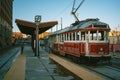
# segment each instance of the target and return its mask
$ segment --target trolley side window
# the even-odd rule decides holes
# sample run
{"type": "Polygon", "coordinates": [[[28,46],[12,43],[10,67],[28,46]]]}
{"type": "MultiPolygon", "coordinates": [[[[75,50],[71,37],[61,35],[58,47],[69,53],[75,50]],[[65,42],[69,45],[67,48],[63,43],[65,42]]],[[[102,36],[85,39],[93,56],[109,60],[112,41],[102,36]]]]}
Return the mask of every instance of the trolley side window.
{"type": "Polygon", "coordinates": [[[65,41],[64,40],[64,34],[61,34],[61,42],[65,41]]]}
{"type": "Polygon", "coordinates": [[[97,31],[90,31],[90,40],[97,40],[97,31]]]}
{"type": "Polygon", "coordinates": [[[100,31],[96,30],[98,31],[90,31],[90,40],[91,40],[104,41],[108,39],[108,36],[106,31],[100,31]]]}
{"type": "Polygon", "coordinates": [[[81,40],[85,40],[85,32],[81,32],[81,40]]]}
{"type": "Polygon", "coordinates": [[[106,31],[100,31],[101,35],[101,40],[107,41],[108,39],[108,32],[106,31]]]}
{"type": "Polygon", "coordinates": [[[79,40],[82,40],[80,39],[81,37],[81,32],[79,31],[80,32],[76,32],[76,38],[77,42],[79,40]]]}
{"type": "Polygon", "coordinates": [[[75,36],[76,38],[75,33],[75,32],[73,32],[73,41],[75,41],[75,36]]]}

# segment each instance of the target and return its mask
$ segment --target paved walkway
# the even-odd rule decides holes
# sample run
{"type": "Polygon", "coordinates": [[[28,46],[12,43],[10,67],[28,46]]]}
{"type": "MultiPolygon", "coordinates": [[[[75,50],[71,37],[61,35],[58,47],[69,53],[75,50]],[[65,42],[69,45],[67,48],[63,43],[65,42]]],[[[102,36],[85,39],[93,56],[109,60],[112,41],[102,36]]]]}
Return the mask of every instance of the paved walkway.
{"type": "MultiPolygon", "coordinates": [[[[61,70],[58,65],[54,63],[51,59],[48,58],[48,54],[45,50],[40,48],[40,55],[39,57],[35,57],[33,52],[31,46],[25,46],[23,52],[23,53],[26,57],[26,61],[25,74],[25,80],[75,80],[74,77],[69,74],[69,75],[64,73],[64,71],[62,71],[63,69],[61,70]]],[[[6,59],[7,61],[6,57],[7,59],[8,57],[1,55],[3,56],[0,56],[1,58],[0,59],[2,64],[2,60],[3,62],[5,57],[5,61],[6,59]],[[3,59],[1,59],[2,57],[3,59]]],[[[13,50],[11,50],[11,53],[13,55],[12,53],[17,51],[20,49],[16,48],[13,50]]],[[[5,53],[8,54],[10,53],[5,53]]],[[[1,78],[0,80],[2,80],[1,78]]],[[[22,64],[21,65],[22,67],[22,64]]]]}
{"type": "Polygon", "coordinates": [[[42,49],[40,49],[40,57],[34,57],[34,54],[31,47],[29,46],[25,46],[23,53],[24,54],[26,55],[26,79],[24,80],[69,80],[73,79],[74,80],[72,76],[68,75],[63,75],[65,74],[61,71],[59,69],[56,64],[53,63],[48,57],[48,53],[46,52],[42,49]]]}
{"type": "Polygon", "coordinates": [[[119,58],[120,60],[120,52],[110,52],[110,53],[113,59],[114,58],[119,58]]]}

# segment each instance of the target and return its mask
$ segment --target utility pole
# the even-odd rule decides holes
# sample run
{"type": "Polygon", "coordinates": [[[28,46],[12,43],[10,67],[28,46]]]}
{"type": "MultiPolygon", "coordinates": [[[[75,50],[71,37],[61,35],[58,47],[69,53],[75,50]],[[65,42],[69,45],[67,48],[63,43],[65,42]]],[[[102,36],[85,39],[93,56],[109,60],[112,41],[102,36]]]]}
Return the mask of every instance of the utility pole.
{"type": "Polygon", "coordinates": [[[58,29],[58,25],[56,25],[56,32],[58,29]]]}
{"type": "Polygon", "coordinates": [[[61,18],[61,30],[62,28],[62,16],[61,18]]]}
{"type": "Polygon", "coordinates": [[[51,29],[51,34],[53,31],[51,27],[51,29]]]}
{"type": "Polygon", "coordinates": [[[38,40],[39,29],[39,25],[41,21],[41,16],[40,15],[36,15],[35,17],[36,29],[36,51],[35,56],[39,56],[39,46],[38,43],[39,45],[38,40]]]}
{"type": "Polygon", "coordinates": [[[117,31],[118,35],[117,33],[118,44],[120,44],[120,29],[119,31],[120,27],[118,23],[118,33],[117,31]]]}

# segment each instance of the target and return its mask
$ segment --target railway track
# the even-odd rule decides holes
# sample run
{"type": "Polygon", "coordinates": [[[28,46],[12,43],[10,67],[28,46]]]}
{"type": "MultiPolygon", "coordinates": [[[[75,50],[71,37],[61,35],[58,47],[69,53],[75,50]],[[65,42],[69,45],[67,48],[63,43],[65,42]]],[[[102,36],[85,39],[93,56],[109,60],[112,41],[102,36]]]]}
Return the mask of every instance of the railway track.
{"type": "Polygon", "coordinates": [[[120,66],[118,65],[109,65],[112,67],[116,68],[120,70],[120,66]]]}
{"type": "Polygon", "coordinates": [[[115,57],[112,61],[112,65],[110,65],[108,66],[114,67],[118,69],[120,69],[120,59],[115,59],[115,57]]]}
{"type": "Polygon", "coordinates": [[[102,76],[106,78],[106,80],[120,80],[120,70],[116,68],[114,68],[110,66],[104,66],[94,67],[83,65],[81,66],[88,69],[89,69],[89,70],[101,75],[102,76]]]}
{"type": "Polygon", "coordinates": [[[108,64],[104,65],[106,64],[102,65],[90,66],[84,64],[80,64],[76,63],[70,59],[64,57],[58,56],[60,57],[71,62],[73,62],[81,67],[82,67],[92,72],[96,73],[101,76],[105,78],[105,80],[120,80],[120,69],[116,67],[114,66],[116,65],[106,65],[108,64]]]}

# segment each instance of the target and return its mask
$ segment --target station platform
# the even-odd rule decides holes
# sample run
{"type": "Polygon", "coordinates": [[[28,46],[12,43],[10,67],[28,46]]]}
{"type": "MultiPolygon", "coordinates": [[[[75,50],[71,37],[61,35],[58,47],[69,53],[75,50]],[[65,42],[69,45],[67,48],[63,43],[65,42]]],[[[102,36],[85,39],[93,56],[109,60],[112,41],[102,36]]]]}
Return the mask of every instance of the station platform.
{"type": "Polygon", "coordinates": [[[33,52],[31,46],[25,46],[23,51],[24,52],[20,54],[13,64],[9,70],[6,75],[5,75],[3,80],[104,80],[104,79],[97,75],[85,70],[84,69],[77,66],[76,66],[68,61],[61,59],[58,57],[51,54],[48,54],[45,50],[40,48],[40,55],[39,57],[35,57],[33,52]],[[64,69],[60,69],[63,64],[64,69]],[[78,76],[76,79],[75,75],[78,76]],[[65,71],[69,70],[68,71],[68,72],[65,71]],[[55,62],[52,61],[54,60],[55,62]],[[57,61],[57,65],[56,63],[57,61]]]}
{"type": "Polygon", "coordinates": [[[39,57],[35,57],[33,52],[31,46],[25,46],[23,52],[16,60],[13,64],[8,72],[5,76],[3,80],[75,80],[73,76],[64,74],[58,67],[58,65],[54,63],[50,58],[49,60],[48,53],[43,50],[45,49],[40,49],[40,55],[39,57]],[[16,65],[18,66],[15,66],[16,65]],[[17,77],[14,77],[15,76],[17,77]]]}
{"type": "Polygon", "coordinates": [[[110,52],[112,58],[115,58],[120,59],[120,52],[110,52]]]}
{"type": "Polygon", "coordinates": [[[3,80],[3,78],[9,69],[13,62],[14,62],[15,58],[17,58],[17,57],[20,53],[20,47],[19,46],[15,46],[13,47],[9,47],[1,50],[0,53],[0,80],[3,80]]]}

